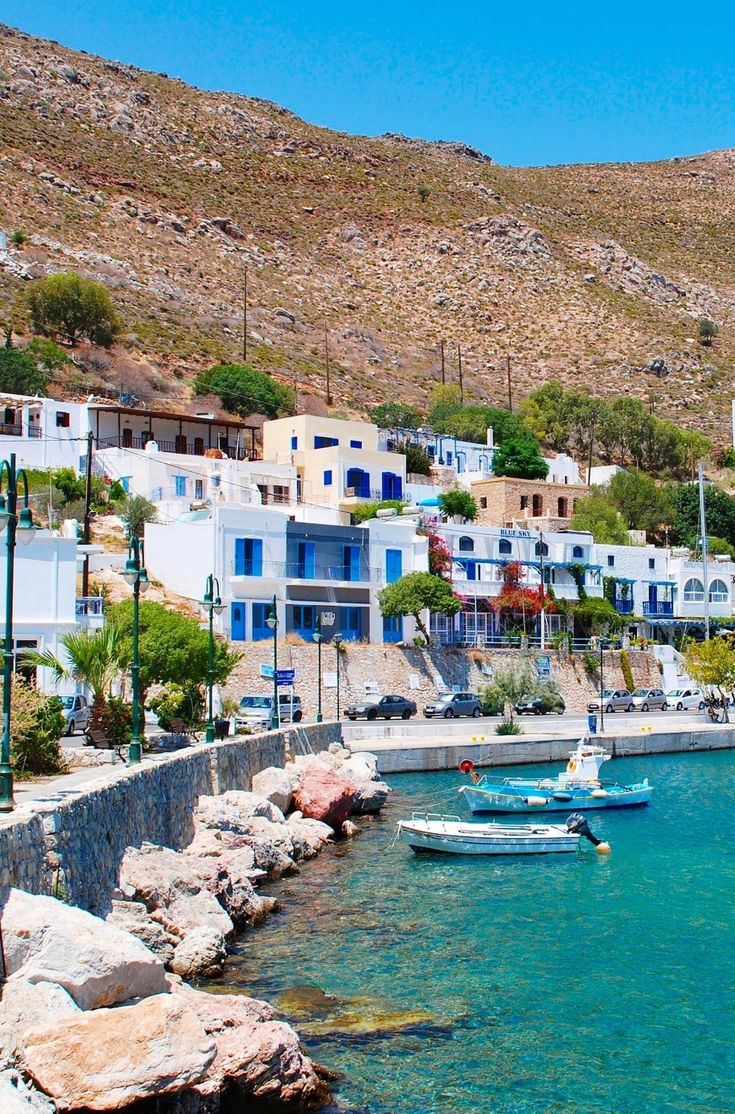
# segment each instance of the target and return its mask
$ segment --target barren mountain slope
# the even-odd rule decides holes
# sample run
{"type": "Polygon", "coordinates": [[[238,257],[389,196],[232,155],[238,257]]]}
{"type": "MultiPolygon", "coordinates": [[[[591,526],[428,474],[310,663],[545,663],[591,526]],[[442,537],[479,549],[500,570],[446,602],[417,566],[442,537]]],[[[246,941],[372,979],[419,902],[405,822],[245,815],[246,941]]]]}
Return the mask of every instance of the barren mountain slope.
{"type": "Polygon", "coordinates": [[[448,378],[457,374],[457,342],[461,343],[467,399],[501,401],[506,398],[506,355],[511,352],[515,399],[553,375],[603,394],[656,395],[656,409],[720,436],[727,431],[735,316],[735,153],[726,151],[646,165],[607,165],[522,169],[504,168],[461,144],[431,144],[398,136],[354,137],[316,128],[271,103],[229,94],[203,92],[175,80],[81,53],[0,26],[0,229],[25,229],[27,243],[0,256],[0,318],[27,277],[72,267],[107,282],[122,310],[130,336],[113,356],[96,360],[75,387],[119,382],[149,402],[180,404],[189,398],[189,379],[201,366],[241,352],[243,273],[249,268],[249,354],[256,365],[298,380],[301,391],[324,394],[324,322],[328,326],[335,406],[352,411],[396,395],[422,403],[439,370],[438,341],[444,337],[448,378]],[[697,317],[712,316],[722,328],[712,350],[695,343],[697,317]],[[661,380],[644,369],[656,356],[665,359],[670,375],[661,380]]]}

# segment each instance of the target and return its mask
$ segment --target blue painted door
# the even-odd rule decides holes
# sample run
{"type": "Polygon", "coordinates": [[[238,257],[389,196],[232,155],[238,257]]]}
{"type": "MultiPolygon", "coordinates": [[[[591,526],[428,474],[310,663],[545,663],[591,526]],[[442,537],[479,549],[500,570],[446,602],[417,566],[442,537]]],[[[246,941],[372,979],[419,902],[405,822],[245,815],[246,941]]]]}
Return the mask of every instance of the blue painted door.
{"type": "Polygon", "coordinates": [[[386,549],[386,580],[388,584],[393,583],[402,577],[402,551],[394,549],[386,549]]]}
{"type": "Polygon", "coordinates": [[[241,538],[235,540],[235,575],[262,576],[262,539],[241,538]]]}
{"type": "Polygon", "coordinates": [[[311,542],[297,542],[297,551],[296,576],[301,579],[314,579],[315,575],[315,543],[311,542]]]}
{"type": "Polygon", "coordinates": [[[654,615],[657,613],[658,609],[657,586],[653,585],[649,585],[649,613],[654,615]]]}
{"type": "Polygon", "coordinates": [[[382,473],[382,499],[402,499],[402,478],[395,474],[388,472],[382,473]]]}
{"type": "Polygon", "coordinates": [[[361,636],[361,609],[357,607],[344,607],[339,609],[339,615],[338,619],[340,630],[340,636],[346,641],[357,641],[361,636]]]}
{"type": "Polygon", "coordinates": [[[396,643],[402,640],[402,616],[383,616],[383,639],[384,643],[396,643]]]}
{"type": "Polygon", "coordinates": [[[358,581],[360,578],[360,548],[355,545],[345,545],[343,559],[344,577],[345,581],[358,581]]]}
{"type": "Polygon", "coordinates": [[[273,635],[273,631],[267,626],[266,621],[268,613],[270,609],[270,605],[266,603],[259,603],[253,602],[251,611],[252,617],[252,641],[272,639],[273,635]]]}
{"type": "Polygon", "coordinates": [[[233,603],[231,606],[231,620],[230,622],[231,636],[232,641],[244,641],[246,637],[245,616],[245,605],[241,603],[233,603]]]}
{"type": "Polygon", "coordinates": [[[350,468],[347,472],[346,487],[354,489],[355,495],[362,497],[369,497],[370,493],[370,477],[368,473],[359,468],[350,468]]]}

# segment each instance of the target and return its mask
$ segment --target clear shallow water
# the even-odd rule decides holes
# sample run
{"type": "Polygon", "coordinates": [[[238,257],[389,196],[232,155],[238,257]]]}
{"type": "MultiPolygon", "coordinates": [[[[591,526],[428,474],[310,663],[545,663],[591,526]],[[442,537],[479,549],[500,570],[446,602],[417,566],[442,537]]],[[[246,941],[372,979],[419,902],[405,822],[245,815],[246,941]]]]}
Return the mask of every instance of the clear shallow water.
{"type": "Polygon", "coordinates": [[[315,1060],[345,1074],[338,1086],[339,1108],[375,1114],[621,1114],[646,1112],[707,1114],[735,1109],[735,859],[735,752],[621,759],[608,766],[608,776],[628,781],[648,776],[658,789],[649,808],[587,814],[594,831],[612,844],[612,856],[598,856],[591,847],[578,855],[507,859],[416,856],[402,844],[389,848],[396,819],[425,806],[462,814],[454,790],[462,776],[454,772],[389,777],[395,790],[389,808],[351,844],[344,844],[304,867],[301,875],[268,887],[283,902],[283,911],[240,941],[221,989],[240,989],[273,1002],[296,987],[313,986],[339,999],[369,998],[366,1004],[335,1003],[287,1011],[315,1060]],[[343,1016],[374,1012],[423,1011],[406,1030],[355,1033],[343,1016]],[[336,1033],[326,1032],[339,1016],[336,1033]]]}

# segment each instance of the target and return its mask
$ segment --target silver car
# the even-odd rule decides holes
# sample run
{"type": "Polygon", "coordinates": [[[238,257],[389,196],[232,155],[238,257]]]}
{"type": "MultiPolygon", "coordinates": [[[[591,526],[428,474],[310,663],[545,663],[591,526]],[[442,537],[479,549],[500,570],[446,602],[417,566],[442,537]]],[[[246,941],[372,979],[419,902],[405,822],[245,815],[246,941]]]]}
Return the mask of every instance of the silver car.
{"type": "MultiPolygon", "coordinates": [[[[631,693],[626,689],[620,689],[618,690],[604,690],[602,694],[602,706],[605,713],[611,713],[617,711],[624,711],[629,712],[633,711],[634,706],[631,693]]],[[[590,701],[588,705],[588,711],[593,712],[600,712],[600,698],[596,700],[590,701]]]]}
{"type": "Polygon", "coordinates": [[[632,699],[635,710],[644,712],[657,709],[665,711],[668,707],[666,695],[662,688],[637,688],[632,695],[632,699]]]}
{"type": "Polygon", "coordinates": [[[463,716],[470,716],[478,719],[482,713],[480,700],[476,694],[469,692],[460,692],[458,693],[442,693],[437,700],[425,706],[424,715],[429,718],[440,716],[444,718],[451,718],[463,716]]]}
{"type": "Polygon", "coordinates": [[[86,697],[80,694],[61,697],[64,718],[66,722],[65,733],[71,737],[77,730],[85,732],[91,720],[91,710],[86,697]]]}

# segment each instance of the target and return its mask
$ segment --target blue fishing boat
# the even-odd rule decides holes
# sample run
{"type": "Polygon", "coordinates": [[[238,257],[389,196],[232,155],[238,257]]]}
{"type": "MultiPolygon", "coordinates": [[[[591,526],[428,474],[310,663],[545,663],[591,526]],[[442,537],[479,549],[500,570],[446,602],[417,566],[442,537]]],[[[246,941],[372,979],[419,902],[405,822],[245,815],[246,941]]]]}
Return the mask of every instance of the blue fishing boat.
{"type": "Polygon", "coordinates": [[[640,806],[648,804],[654,789],[646,779],[642,782],[626,785],[601,780],[599,774],[601,766],[612,756],[601,747],[590,744],[588,736],[584,736],[570,755],[566,769],[553,778],[530,779],[518,778],[497,779],[477,774],[472,762],[465,760],[459,766],[460,771],[470,775],[472,784],[460,787],[459,792],[464,795],[467,804],[473,813],[492,812],[543,812],[640,806]]]}

